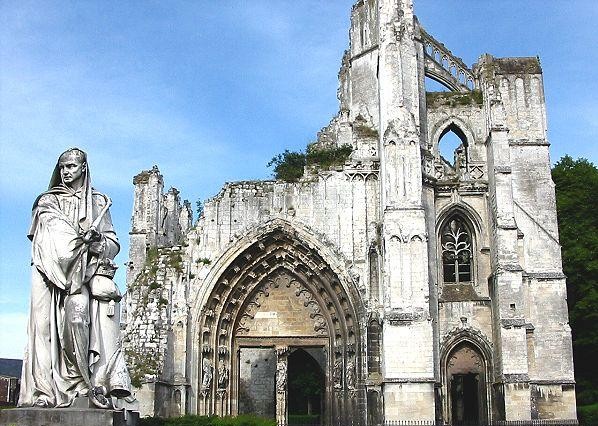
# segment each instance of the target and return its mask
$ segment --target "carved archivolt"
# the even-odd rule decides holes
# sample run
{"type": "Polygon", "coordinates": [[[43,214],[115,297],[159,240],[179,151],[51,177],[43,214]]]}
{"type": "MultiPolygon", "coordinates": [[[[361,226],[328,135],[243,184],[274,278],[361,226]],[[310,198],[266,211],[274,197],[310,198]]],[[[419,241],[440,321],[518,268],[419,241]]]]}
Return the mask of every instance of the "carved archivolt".
{"type": "Polygon", "coordinates": [[[486,357],[488,362],[491,363],[492,353],[492,343],[483,332],[473,327],[468,326],[466,327],[457,327],[444,335],[440,347],[441,347],[441,351],[445,356],[459,344],[463,342],[470,342],[480,349],[481,353],[486,357]]]}
{"type": "Polygon", "coordinates": [[[223,270],[214,287],[206,298],[199,321],[199,344],[203,360],[210,360],[201,364],[212,368],[200,369],[198,380],[200,396],[200,413],[205,414],[233,414],[226,402],[234,392],[235,368],[234,355],[231,351],[237,338],[260,338],[260,335],[249,334],[257,313],[265,314],[270,311],[262,309],[266,305],[278,299],[270,299],[275,294],[293,298],[311,323],[302,330],[311,329],[305,337],[323,337],[328,339],[331,366],[343,366],[355,372],[349,381],[352,387],[357,388],[355,377],[359,377],[359,330],[357,322],[359,300],[354,299],[360,295],[348,294],[338,276],[316,250],[299,239],[297,234],[280,229],[274,229],[257,240],[240,254],[223,270]],[[213,402],[218,395],[227,411],[214,413],[213,402]]]}

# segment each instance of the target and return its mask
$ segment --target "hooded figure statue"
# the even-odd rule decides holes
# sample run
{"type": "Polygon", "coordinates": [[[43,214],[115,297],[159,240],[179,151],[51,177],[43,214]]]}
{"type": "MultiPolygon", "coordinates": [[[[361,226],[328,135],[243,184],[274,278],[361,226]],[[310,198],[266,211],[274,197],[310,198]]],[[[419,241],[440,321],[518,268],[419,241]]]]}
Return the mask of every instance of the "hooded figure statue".
{"type": "Polygon", "coordinates": [[[88,397],[93,405],[100,408],[112,408],[111,397],[123,398],[130,395],[130,380],[121,347],[117,303],[122,298],[112,279],[116,269],[113,260],[120,248],[108,210],[111,203],[109,198],[92,189],[86,154],[75,147],[61,154],[53,173],[48,190],[37,198],[33,206],[31,227],[28,236],[32,243],[32,257],[31,300],[28,330],[28,347],[24,356],[19,406],[54,407],[67,407],[78,397],[88,397]]]}

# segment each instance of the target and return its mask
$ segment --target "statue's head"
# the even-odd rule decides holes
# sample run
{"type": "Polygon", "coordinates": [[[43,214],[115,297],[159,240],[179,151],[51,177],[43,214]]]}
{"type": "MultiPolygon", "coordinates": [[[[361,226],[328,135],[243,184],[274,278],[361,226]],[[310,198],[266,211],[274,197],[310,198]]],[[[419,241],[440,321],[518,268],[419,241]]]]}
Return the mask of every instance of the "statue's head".
{"type": "Polygon", "coordinates": [[[60,155],[58,162],[58,166],[62,182],[67,186],[77,190],[83,185],[87,168],[87,158],[85,152],[77,148],[71,148],[60,155]]]}

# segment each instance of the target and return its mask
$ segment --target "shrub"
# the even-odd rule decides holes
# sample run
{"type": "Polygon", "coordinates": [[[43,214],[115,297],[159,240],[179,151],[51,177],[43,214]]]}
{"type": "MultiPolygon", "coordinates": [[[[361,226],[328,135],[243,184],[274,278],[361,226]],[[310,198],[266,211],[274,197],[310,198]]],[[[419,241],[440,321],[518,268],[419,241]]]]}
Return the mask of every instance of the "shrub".
{"type": "Polygon", "coordinates": [[[340,166],[347,160],[352,152],[352,146],[348,144],[326,148],[317,148],[316,145],[309,145],[306,153],[300,152],[292,152],[285,149],[284,153],[276,155],[268,164],[268,167],[274,166],[274,178],[290,182],[295,182],[303,176],[305,166],[313,166],[319,169],[327,170],[334,166],[340,166]]]}
{"type": "Polygon", "coordinates": [[[140,419],[139,426],[276,426],[275,420],[263,418],[252,415],[242,415],[235,417],[214,417],[191,415],[186,415],[181,417],[164,419],[159,417],[148,417],[140,419]]]}
{"type": "Polygon", "coordinates": [[[325,170],[329,169],[334,166],[340,166],[347,160],[352,151],[352,145],[346,144],[336,147],[321,149],[314,148],[314,144],[308,147],[306,157],[306,163],[308,166],[312,165],[325,170]]]}
{"type": "Polygon", "coordinates": [[[165,426],[166,419],[164,419],[160,417],[145,417],[139,419],[138,426],[165,426]]]}
{"type": "Polygon", "coordinates": [[[293,152],[286,150],[281,154],[276,155],[267,165],[268,167],[274,166],[274,178],[290,182],[295,182],[303,176],[304,170],[306,163],[306,157],[304,153],[300,152],[293,152]]]}
{"type": "Polygon", "coordinates": [[[590,405],[580,406],[577,407],[578,411],[578,417],[580,426],[598,425],[598,403],[590,405]]]}

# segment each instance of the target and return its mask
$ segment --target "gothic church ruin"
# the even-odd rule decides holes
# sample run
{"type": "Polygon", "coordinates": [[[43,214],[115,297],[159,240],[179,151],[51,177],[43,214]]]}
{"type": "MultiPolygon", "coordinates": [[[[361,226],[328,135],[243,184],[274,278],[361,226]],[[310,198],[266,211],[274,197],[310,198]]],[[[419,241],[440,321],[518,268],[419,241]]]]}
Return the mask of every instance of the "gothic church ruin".
{"type": "Polygon", "coordinates": [[[496,58],[485,53],[471,69],[424,29],[413,14],[413,0],[357,0],[351,11],[350,47],[345,53],[339,75],[339,112],[319,134],[314,148],[326,149],[350,145],[353,152],[342,165],[328,169],[308,166],[299,182],[259,181],[229,183],[209,201],[195,225],[189,203],[182,203],[177,190],[163,191],[163,179],[156,167],[134,177],[135,194],[127,278],[125,346],[143,415],[177,416],[186,413],[208,415],[260,414],[287,424],[289,415],[312,413],[325,425],[374,425],[396,420],[441,421],[449,423],[576,418],[571,338],[557,226],[554,186],[551,180],[542,71],[537,58],[496,58]],[[461,140],[453,158],[442,158],[439,145],[448,133],[461,140]],[[435,80],[450,89],[445,92],[426,92],[425,79],[435,80]]]}

